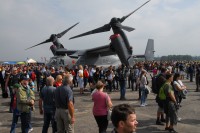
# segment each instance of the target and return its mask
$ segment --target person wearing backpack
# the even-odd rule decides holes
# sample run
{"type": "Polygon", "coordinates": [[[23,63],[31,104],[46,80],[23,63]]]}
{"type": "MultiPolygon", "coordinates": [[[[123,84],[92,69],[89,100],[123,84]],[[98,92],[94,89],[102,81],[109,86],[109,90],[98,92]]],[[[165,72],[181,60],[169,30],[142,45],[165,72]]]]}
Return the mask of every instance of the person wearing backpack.
{"type": "Polygon", "coordinates": [[[174,130],[173,126],[177,124],[177,103],[174,93],[173,88],[171,84],[173,80],[173,74],[168,74],[170,73],[166,74],[166,81],[164,85],[160,88],[158,96],[162,101],[164,101],[163,103],[164,111],[166,115],[166,123],[165,130],[168,130],[169,132],[178,133],[174,130]]]}
{"type": "Polygon", "coordinates": [[[168,70],[164,67],[161,68],[161,73],[155,77],[157,78],[154,79],[154,83],[152,80],[152,86],[154,86],[155,88],[152,87],[152,90],[156,90],[154,91],[157,95],[156,97],[156,101],[158,104],[157,117],[156,124],[159,125],[165,125],[161,122],[165,122],[164,113],[163,105],[161,100],[159,99],[158,94],[159,91],[161,87],[162,87],[166,80],[165,76],[167,71],[168,70]]]}

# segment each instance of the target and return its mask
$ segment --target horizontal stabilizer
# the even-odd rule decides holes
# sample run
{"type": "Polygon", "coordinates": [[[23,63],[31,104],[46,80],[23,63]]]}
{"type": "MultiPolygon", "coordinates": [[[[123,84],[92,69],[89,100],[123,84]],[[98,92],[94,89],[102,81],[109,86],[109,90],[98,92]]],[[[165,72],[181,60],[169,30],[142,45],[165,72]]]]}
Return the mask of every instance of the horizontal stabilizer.
{"type": "Polygon", "coordinates": [[[154,40],[152,39],[148,39],[147,46],[146,47],[145,54],[143,55],[135,55],[132,57],[137,58],[145,58],[146,61],[153,61],[154,59],[154,51],[155,53],[154,48],[154,40]]]}

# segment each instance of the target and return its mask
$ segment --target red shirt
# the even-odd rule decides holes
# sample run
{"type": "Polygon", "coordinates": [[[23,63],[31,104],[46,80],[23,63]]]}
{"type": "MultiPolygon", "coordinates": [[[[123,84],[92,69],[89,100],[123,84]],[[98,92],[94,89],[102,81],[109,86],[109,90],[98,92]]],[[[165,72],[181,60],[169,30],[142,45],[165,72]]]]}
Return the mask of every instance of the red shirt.
{"type": "Polygon", "coordinates": [[[108,110],[107,107],[107,100],[110,101],[110,97],[105,93],[100,91],[96,91],[92,96],[92,98],[94,102],[93,111],[93,115],[96,116],[100,116],[107,115],[108,110]]]}
{"type": "Polygon", "coordinates": [[[61,86],[62,84],[62,82],[55,82],[54,86],[57,87],[61,86]]]}

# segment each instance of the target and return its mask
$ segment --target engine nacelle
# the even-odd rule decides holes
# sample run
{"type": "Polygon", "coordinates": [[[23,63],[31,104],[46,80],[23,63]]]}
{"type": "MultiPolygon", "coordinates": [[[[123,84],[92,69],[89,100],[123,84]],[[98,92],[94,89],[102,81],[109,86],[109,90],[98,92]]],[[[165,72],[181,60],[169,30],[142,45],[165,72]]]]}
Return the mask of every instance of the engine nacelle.
{"type": "Polygon", "coordinates": [[[51,45],[50,48],[54,56],[56,55],[57,47],[55,45],[51,45]]]}
{"type": "Polygon", "coordinates": [[[127,49],[127,48],[124,41],[120,35],[121,34],[115,34],[111,36],[110,35],[111,43],[112,50],[113,48],[114,50],[117,54],[121,62],[122,63],[126,65],[129,65],[129,63],[128,59],[132,56],[129,51],[131,49],[127,49]]]}

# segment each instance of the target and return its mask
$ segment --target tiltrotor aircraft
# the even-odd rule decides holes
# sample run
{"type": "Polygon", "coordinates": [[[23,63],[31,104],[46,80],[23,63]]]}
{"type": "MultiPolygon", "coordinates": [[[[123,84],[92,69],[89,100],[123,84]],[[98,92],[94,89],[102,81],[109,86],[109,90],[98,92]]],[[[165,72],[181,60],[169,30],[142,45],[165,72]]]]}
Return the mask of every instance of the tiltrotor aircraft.
{"type": "Polygon", "coordinates": [[[112,27],[114,34],[110,36],[111,43],[108,45],[98,47],[90,49],[80,50],[69,50],[65,49],[63,45],[59,42],[58,38],[60,38],[67,32],[71,29],[78,24],[79,23],[77,23],[66,30],[58,34],[52,34],[49,39],[45,41],[31,47],[27,48],[28,49],[38,46],[45,43],[52,42],[53,44],[50,48],[54,56],[50,58],[49,63],[47,63],[48,66],[52,66],[56,67],[68,65],[70,67],[81,64],[82,65],[90,65],[103,66],[107,66],[111,65],[116,66],[122,63],[126,64],[127,65],[133,65],[134,60],[132,59],[136,58],[140,58],[142,57],[148,60],[153,60],[154,56],[154,40],[150,39],[148,41],[145,53],[144,55],[132,55],[132,47],[131,47],[125,34],[121,29],[129,31],[131,31],[135,29],[127,26],[123,26],[121,23],[132,14],[140,8],[150,1],[151,0],[149,0],[135,10],[129,14],[121,18],[112,18],[110,22],[110,23],[107,24],[101,27],[91,31],[69,38],[71,39],[91,34],[95,34],[96,33],[109,31],[112,27]]]}
{"type": "MultiPolygon", "coordinates": [[[[83,51],[77,51],[70,55],[68,56],[73,57],[79,57],[80,64],[84,63],[85,64],[91,64],[91,62],[94,64],[99,61],[99,58],[102,57],[107,58],[107,62],[109,59],[111,63],[115,64],[120,62],[114,62],[114,60],[112,60],[116,54],[117,54],[121,62],[122,63],[128,66],[133,65],[134,61],[134,58],[139,58],[143,57],[147,60],[153,60],[154,56],[154,41],[151,39],[149,39],[147,45],[146,50],[144,55],[132,55],[133,51],[125,34],[122,30],[125,30],[129,32],[134,30],[134,28],[122,25],[121,23],[125,20],[131,15],[139,9],[150,1],[150,0],[143,4],[135,10],[129,14],[120,18],[112,18],[111,21],[103,26],[93,30],[84,33],[70,38],[71,39],[72,39],[88,35],[97,33],[110,31],[110,29],[112,29],[114,34],[110,36],[111,43],[108,45],[103,46],[83,51]]],[[[106,59],[105,59],[100,63],[104,64],[104,63],[106,59]]]]}

